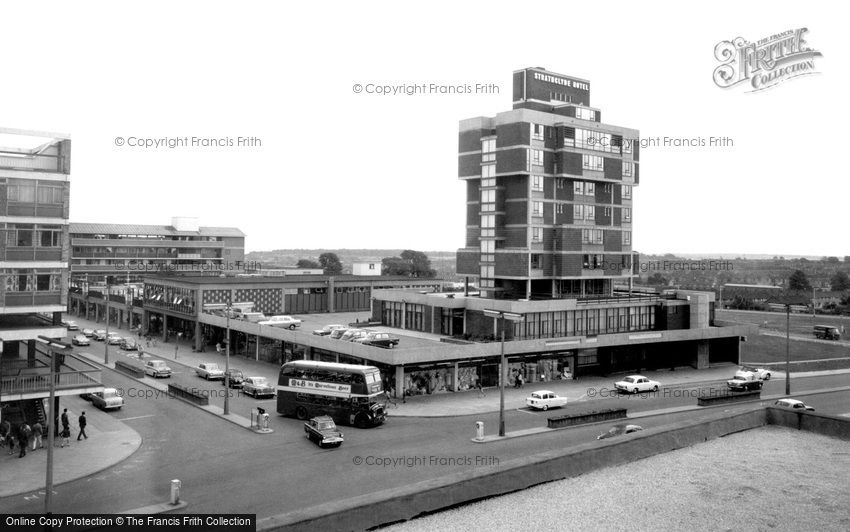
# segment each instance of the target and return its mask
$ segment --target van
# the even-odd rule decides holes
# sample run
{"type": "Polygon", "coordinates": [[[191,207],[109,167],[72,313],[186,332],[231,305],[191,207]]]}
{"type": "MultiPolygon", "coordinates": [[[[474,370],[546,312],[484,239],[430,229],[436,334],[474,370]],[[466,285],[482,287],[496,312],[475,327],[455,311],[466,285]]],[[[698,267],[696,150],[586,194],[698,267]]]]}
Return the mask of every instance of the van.
{"type": "Polygon", "coordinates": [[[819,325],[814,325],[813,328],[813,333],[816,338],[832,340],[840,340],[841,334],[837,327],[833,326],[819,325]]]}

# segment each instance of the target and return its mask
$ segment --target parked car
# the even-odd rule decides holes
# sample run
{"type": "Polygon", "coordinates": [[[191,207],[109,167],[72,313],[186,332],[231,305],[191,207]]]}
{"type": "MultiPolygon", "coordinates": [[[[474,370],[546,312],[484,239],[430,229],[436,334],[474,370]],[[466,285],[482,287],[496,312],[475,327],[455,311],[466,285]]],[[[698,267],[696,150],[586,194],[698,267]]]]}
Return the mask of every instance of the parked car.
{"type": "Polygon", "coordinates": [[[345,325],[335,324],[330,325],[325,325],[322,329],[314,330],[313,333],[314,335],[325,336],[329,336],[334,330],[341,329],[346,329],[345,325]]]}
{"type": "Polygon", "coordinates": [[[304,425],[306,435],[308,439],[316,443],[322,448],[327,446],[334,447],[338,447],[344,442],[343,435],[337,428],[333,419],[329,416],[318,416],[308,420],[304,425]]]}
{"type": "Polygon", "coordinates": [[[224,379],[224,371],[215,363],[201,363],[195,370],[197,375],[207,380],[216,379],[224,379]]]}
{"type": "Polygon", "coordinates": [[[156,378],[162,377],[165,378],[171,377],[172,373],[172,369],[162,360],[148,360],[144,362],[144,370],[146,374],[156,378]]]}
{"type": "Polygon", "coordinates": [[[354,328],[350,328],[339,338],[343,341],[353,341],[359,338],[365,337],[368,334],[374,331],[367,329],[354,328]]]}
{"type": "Polygon", "coordinates": [[[737,391],[749,391],[762,389],[764,382],[757,372],[749,371],[744,371],[740,370],[735,373],[732,379],[727,381],[727,385],[730,390],[737,391]]]}
{"type": "Polygon", "coordinates": [[[816,410],[813,407],[806,405],[801,401],[794,399],[783,399],[777,400],[773,405],[783,408],[801,411],[812,411],[816,410]]]}
{"type": "Polygon", "coordinates": [[[229,379],[228,383],[229,383],[230,388],[242,388],[244,380],[243,372],[239,369],[232,368],[225,371],[225,379],[222,379],[222,385],[225,385],[226,379],[229,379]]]}
{"type": "Polygon", "coordinates": [[[838,328],[834,326],[822,325],[816,325],[812,327],[815,338],[833,340],[841,340],[841,333],[838,328]]]}
{"type": "Polygon", "coordinates": [[[94,337],[95,332],[93,329],[89,328],[85,328],[80,332],[88,338],[90,338],[94,337]]]}
{"type": "Polygon", "coordinates": [[[242,319],[249,322],[256,323],[262,322],[268,319],[262,312],[246,312],[242,314],[241,320],[242,319]]]}
{"type": "Polygon", "coordinates": [[[67,322],[63,322],[63,324],[66,328],[67,330],[72,331],[79,330],[79,326],[73,321],[65,321],[67,322]]]}
{"type": "Polygon", "coordinates": [[[660,383],[649,379],[640,375],[631,375],[615,383],[615,388],[620,391],[636,393],[651,391],[656,391],[659,389],[660,383]]]}
{"type": "Polygon", "coordinates": [[[74,345],[83,346],[87,346],[91,345],[89,340],[86,336],[82,334],[77,334],[79,335],[75,335],[72,339],[72,344],[74,345]]]}
{"type": "Polygon", "coordinates": [[[94,331],[94,339],[97,341],[105,341],[106,337],[106,331],[102,329],[98,329],[94,331]]]}
{"type": "Polygon", "coordinates": [[[82,393],[84,394],[80,394],[79,397],[87,401],[91,402],[92,400],[92,393],[82,393]]]}
{"type": "Polygon", "coordinates": [[[399,344],[399,338],[391,335],[389,333],[377,332],[369,332],[363,337],[357,338],[355,341],[359,343],[385,348],[392,348],[399,344]]]}
{"type": "Polygon", "coordinates": [[[624,434],[627,434],[642,430],[644,429],[638,425],[630,425],[616,425],[610,429],[608,432],[600,434],[597,438],[597,440],[604,439],[624,434]]]}
{"type": "Polygon", "coordinates": [[[129,351],[133,351],[138,349],[138,345],[135,339],[128,337],[122,339],[120,345],[121,349],[127,350],[129,351]]]}
{"type": "Polygon", "coordinates": [[[265,377],[252,376],[254,377],[248,377],[243,380],[242,387],[243,392],[256,398],[263,396],[275,397],[275,389],[268,381],[265,377]]]}
{"type": "Polygon", "coordinates": [[[343,328],[339,328],[341,329],[336,329],[332,331],[329,335],[330,338],[335,339],[341,339],[343,335],[347,332],[353,329],[343,328]]]}
{"type": "Polygon", "coordinates": [[[763,368],[755,368],[747,366],[743,366],[741,371],[746,371],[754,373],[758,375],[761,379],[765,381],[770,380],[771,376],[771,372],[763,368]]]}
{"type": "Polygon", "coordinates": [[[264,321],[260,321],[259,324],[263,325],[283,328],[294,329],[301,326],[302,321],[291,316],[280,315],[278,316],[273,316],[264,321]]]}
{"type": "Polygon", "coordinates": [[[91,395],[91,400],[93,405],[104,410],[115,409],[120,409],[124,404],[124,400],[115,388],[104,388],[103,392],[98,392],[91,395]]]}
{"type": "Polygon", "coordinates": [[[107,336],[106,340],[107,344],[112,345],[119,345],[125,340],[116,333],[114,333],[110,332],[107,336]]]}
{"type": "Polygon", "coordinates": [[[530,393],[532,394],[526,399],[527,406],[534,408],[541,409],[545,411],[554,407],[564,407],[567,403],[567,398],[556,395],[554,392],[546,390],[541,390],[530,393]]]}

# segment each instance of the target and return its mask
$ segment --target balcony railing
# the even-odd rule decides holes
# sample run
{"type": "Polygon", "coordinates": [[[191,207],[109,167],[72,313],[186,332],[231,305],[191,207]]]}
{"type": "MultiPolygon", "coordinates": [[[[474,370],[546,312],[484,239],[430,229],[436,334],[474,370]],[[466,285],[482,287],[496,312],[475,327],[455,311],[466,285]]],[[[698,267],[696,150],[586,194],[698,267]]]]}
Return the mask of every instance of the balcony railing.
{"type": "MultiPolygon", "coordinates": [[[[4,361],[0,375],[0,392],[3,396],[24,394],[49,392],[50,384],[50,372],[49,361],[43,353],[39,353],[38,358],[31,363],[25,360],[4,361]]],[[[88,388],[101,385],[101,370],[83,360],[69,354],[64,356],[66,364],[62,364],[59,371],[53,375],[56,391],[80,388],[88,388]]]]}

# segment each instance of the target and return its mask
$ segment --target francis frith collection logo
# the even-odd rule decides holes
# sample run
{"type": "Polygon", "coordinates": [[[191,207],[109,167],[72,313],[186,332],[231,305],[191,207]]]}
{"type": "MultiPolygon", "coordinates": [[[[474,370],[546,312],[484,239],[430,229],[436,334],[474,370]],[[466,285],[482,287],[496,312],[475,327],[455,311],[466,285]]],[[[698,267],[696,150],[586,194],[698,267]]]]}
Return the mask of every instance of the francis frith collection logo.
{"type": "Polygon", "coordinates": [[[823,57],[821,53],[809,47],[804,38],[808,28],[800,28],[787,31],[761,39],[756,42],[750,42],[742,37],[718,43],[715,48],[715,58],[722,63],[714,71],[714,81],[720,88],[730,88],[746,82],[752,87],[747,92],[753,92],[771,88],[784,81],[805,75],[815,74],[815,57],[823,57]]]}

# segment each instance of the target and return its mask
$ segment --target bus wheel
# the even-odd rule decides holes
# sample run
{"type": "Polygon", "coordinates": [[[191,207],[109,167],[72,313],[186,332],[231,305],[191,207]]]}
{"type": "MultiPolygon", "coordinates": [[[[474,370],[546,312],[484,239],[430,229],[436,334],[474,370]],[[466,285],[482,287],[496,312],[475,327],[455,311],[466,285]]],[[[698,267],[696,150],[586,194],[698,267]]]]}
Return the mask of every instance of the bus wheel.
{"type": "Polygon", "coordinates": [[[355,426],[359,428],[366,428],[368,425],[368,420],[366,416],[362,414],[360,414],[356,416],[355,421],[355,426]]]}
{"type": "Polygon", "coordinates": [[[303,407],[298,407],[296,410],[296,417],[300,420],[305,420],[309,417],[308,416],[307,410],[303,407]]]}

